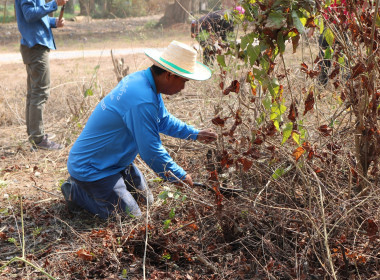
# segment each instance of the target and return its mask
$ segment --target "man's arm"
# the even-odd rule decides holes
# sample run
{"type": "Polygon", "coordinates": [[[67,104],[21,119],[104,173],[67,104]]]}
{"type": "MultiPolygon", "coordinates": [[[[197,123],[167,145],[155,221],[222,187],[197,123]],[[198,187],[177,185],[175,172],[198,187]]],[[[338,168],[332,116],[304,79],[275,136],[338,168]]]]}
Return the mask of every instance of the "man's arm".
{"type": "Polygon", "coordinates": [[[21,8],[23,12],[26,22],[31,23],[39,20],[50,13],[56,11],[58,7],[63,5],[69,0],[52,0],[52,1],[41,6],[37,6],[35,0],[20,0],[21,2],[21,8]]]}
{"type": "Polygon", "coordinates": [[[189,139],[196,140],[199,131],[192,126],[187,124],[170,114],[167,110],[164,104],[161,99],[159,114],[160,121],[159,124],[159,132],[172,137],[183,139],[189,139]]]}
{"type": "Polygon", "coordinates": [[[176,181],[176,177],[182,180],[186,178],[186,172],[179,166],[173,160],[163,146],[160,139],[157,114],[157,107],[152,104],[142,104],[144,105],[137,106],[128,111],[128,112],[124,117],[124,121],[127,125],[128,128],[134,137],[138,152],[143,160],[149,165],[149,167],[161,177],[170,181],[176,181]],[[170,172],[174,174],[174,178],[170,173],[170,172]]]}

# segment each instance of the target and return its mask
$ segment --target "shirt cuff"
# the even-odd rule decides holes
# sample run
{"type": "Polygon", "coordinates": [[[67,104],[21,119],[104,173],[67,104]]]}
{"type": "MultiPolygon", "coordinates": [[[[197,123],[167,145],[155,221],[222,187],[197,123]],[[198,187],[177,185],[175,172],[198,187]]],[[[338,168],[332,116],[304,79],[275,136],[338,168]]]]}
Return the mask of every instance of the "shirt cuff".
{"type": "Polygon", "coordinates": [[[190,133],[190,139],[194,140],[195,141],[196,141],[199,133],[199,130],[195,130],[191,135],[190,133]]]}
{"type": "Polygon", "coordinates": [[[50,17],[49,19],[50,23],[50,27],[54,28],[58,27],[56,25],[56,18],[54,17],[50,17]]]}

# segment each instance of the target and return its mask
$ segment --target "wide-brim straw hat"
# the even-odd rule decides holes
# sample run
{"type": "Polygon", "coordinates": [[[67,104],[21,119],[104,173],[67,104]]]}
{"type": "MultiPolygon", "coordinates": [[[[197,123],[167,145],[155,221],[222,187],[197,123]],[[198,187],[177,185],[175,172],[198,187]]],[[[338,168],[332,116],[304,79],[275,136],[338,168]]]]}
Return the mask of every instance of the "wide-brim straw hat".
{"type": "Polygon", "coordinates": [[[189,46],[183,43],[176,41],[172,41],[166,49],[162,52],[155,50],[151,49],[145,50],[145,53],[152,62],[159,67],[169,71],[176,75],[189,79],[194,80],[198,80],[200,81],[209,79],[211,76],[211,70],[205,65],[197,61],[196,60],[197,52],[189,46]]]}

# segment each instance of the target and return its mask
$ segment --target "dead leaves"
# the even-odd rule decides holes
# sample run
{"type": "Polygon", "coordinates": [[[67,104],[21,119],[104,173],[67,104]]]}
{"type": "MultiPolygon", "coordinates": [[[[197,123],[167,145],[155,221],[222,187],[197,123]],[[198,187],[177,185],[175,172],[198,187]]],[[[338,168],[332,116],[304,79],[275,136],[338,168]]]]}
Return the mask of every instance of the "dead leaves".
{"type": "Polygon", "coordinates": [[[297,149],[293,151],[293,154],[292,154],[295,160],[298,161],[300,158],[306,151],[303,147],[298,147],[297,149]]]}
{"type": "Polygon", "coordinates": [[[294,122],[295,122],[298,116],[298,110],[294,101],[291,104],[288,116],[288,119],[294,122]]]}
{"type": "Polygon", "coordinates": [[[371,219],[368,219],[367,222],[367,231],[366,231],[369,238],[370,243],[371,242],[375,241],[377,237],[377,233],[379,232],[379,228],[375,222],[371,219]]]}
{"type": "Polygon", "coordinates": [[[230,86],[226,88],[223,92],[224,95],[228,95],[231,92],[239,93],[240,89],[240,83],[236,80],[235,80],[231,82],[230,86]]]}
{"type": "Polygon", "coordinates": [[[309,68],[307,64],[305,63],[301,63],[301,72],[302,72],[306,73],[307,77],[312,79],[317,76],[318,76],[319,72],[320,71],[310,70],[309,69],[309,68]]]}
{"type": "Polygon", "coordinates": [[[76,254],[78,257],[79,258],[85,261],[93,261],[95,258],[93,254],[89,251],[84,249],[81,249],[77,251],[76,254]]]}
{"type": "Polygon", "coordinates": [[[315,101],[314,99],[314,95],[312,90],[310,90],[308,95],[305,101],[305,106],[303,114],[304,115],[308,112],[313,109],[315,101]]]}
{"type": "Polygon", "coordinates": [[[322,135],[326,137],[326,136],[330,136],[332,131],[332,128],[328,127],[330,126],[325,125],[321,125],[318,129],[321,133],[322,135]]]}

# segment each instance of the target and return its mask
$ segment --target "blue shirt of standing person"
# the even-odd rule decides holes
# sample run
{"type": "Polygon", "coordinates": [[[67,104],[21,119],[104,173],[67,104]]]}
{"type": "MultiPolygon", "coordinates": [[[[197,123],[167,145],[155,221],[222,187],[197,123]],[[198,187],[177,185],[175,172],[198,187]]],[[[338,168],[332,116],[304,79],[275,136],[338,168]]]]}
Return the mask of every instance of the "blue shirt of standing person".
{"type": "Polygon", "coordinates": [[[160,137],[160,133],[177,138],[208,142],[216,140],[216,133],[207,129],[200,131],[178,119],[168,112],[164,104],[161,94],[171,95],[176,94],[182,90],[189,79],[196,80],[205,80],[211,77],[211,71],[201,63],[196,62],[196,52],[185,44],[173,41],[162,54],[153,50],[146,51],[146,55],[151,59],[154,65],[147,69],[128,75],[98,104],[88,120],[85,127],[73,146],[70,152],[67,165],[71,176],[70,181],[62,185],[61,189],[70,209],[76,206],[83,208],[102,218],[106,218],[114,212],[126,212],[136,216],[141,216],[140,209],[133,194],[137,188],[151,204],[153,197],[141,172],[133,162],[138,154],[145,163],[159,176],[170,181],[177,181],[181,180],[192,186],[193,182],[190,175],[178,165],[174,161],[163,146],[160,137]]]}
{"type": "Polygon", "coordinates": [[[41,149],[54,150],[61,149],[62,145],[55,143],[49,139],[48,134],[45,134],[43,119],[44,106],[50,93],[50,74],[49,51],[56,48],[51,28],[64,27],[64,18],[57,18],[49,17],[48,14],[57,10],[58,6],[62,6],[66,4],[68,0],[53,0],[47,4],[44,0],[15,0],[15,6],[18,28],[21,34],[20,49],[27,72],[27,92],[25,117],[28,137],[32,145],[33,150],[41,149]]]}

